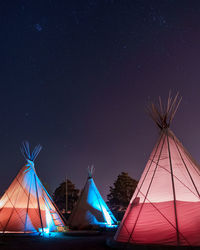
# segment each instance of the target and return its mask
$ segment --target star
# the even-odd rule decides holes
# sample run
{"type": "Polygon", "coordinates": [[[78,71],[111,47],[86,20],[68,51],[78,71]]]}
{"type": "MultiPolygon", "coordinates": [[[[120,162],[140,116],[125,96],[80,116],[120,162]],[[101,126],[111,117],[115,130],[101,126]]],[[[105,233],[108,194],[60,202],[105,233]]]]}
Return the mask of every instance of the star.
{"type": "Polygon", "coordinates": [[[37,24],[34,25],[34,28],[39,32],[41,32],[43,29],[41,25],[37,23],[37,24]]]}

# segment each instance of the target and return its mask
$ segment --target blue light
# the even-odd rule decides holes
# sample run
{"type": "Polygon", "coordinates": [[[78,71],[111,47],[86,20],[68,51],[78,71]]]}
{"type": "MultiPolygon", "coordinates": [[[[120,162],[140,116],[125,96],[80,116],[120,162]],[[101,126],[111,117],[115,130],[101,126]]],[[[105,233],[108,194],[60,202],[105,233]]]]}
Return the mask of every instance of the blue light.
{"type": "Polygon", "coordinates": [[[103,209],[104,216],[108,225],[111,225],[112,224],[112,220],[106,209],[102,206],[102,211],[103,209]]]}
{"type": "Polygon", "coordinates": [[[49,228],[44,228],[44,233],[49,234],[49,228]]]}
{"type": "MultiPolygon", "coordinates": [[[[45,217],[41,218],[44,220],[43,225],[49,229],[45,231],[57,231],[56,230],[56,226],[54,220],[59,221],[59,225],[60,224],[64,226],[62,221],[57,213],[57,212],[53,204],[52,205],[52,200],[50,196],[42,184],[37,175],[35,171],[34,164],[33,162],[29,161],[28,162],[23,172],[24,176],[22,185],[30,194],[30,198],[29,207],[33,206],[32,203],[34,203],[37,198],[37,192],[39,198],[40,208],[44,213],[45,211],[45,217]],[[37,186],[37,191],[36,188],[36,184],[37,186]],[[35,198],[34,200],[32,199],[35,198]]],[[[29,215],[27,215],[26,230],[28,230],[28,229],[32,231],[39,230],[39,232],[43,233],[44,231],[40,231],[43,229],[33,228],[35,227],[31,224],[31,220],[29,219],[29,215]]],[[[25,204],[25,207],[27,207],[27,204],[25,204]]]]}
{"type": "Polygon", "coordinates": [[[49,228],[42,228],[44,229],[40,228],[39,227],[39,231],[40,233],[48,235],[49,233],[49,228]]]}
{"type": "Polygon", "coordinates": [[[116,228],[119,226],[114,224],[110,225],[104,222],[99,222],[99,224],[98,222],[99,226],[107,228],[116,228]]]}
{"type": "Polygon", "coordinates": [[[49,228],[50,227],[54,225],[53,220],[48,208],[46,207],[48,206],[45,206],[46,216],[46,222],[49,228]]]}
{"type": "Polygon", "coordinates": [[[97,219],[91,212],[87,213],[87,218],[89,215],[91,222],[92,220],[92,224],[97,224],[104,227],[113,227],[113,224],[115,224],[116,220],[111,212],[105,202],[102,198],[98,190],[97,189],[95,184],[92,178],[87,181],[90,182],[88,193],[87,201],[90,206],[101,212],[103,216],[104,222],[100,221],[97,221],[97,219]]]}

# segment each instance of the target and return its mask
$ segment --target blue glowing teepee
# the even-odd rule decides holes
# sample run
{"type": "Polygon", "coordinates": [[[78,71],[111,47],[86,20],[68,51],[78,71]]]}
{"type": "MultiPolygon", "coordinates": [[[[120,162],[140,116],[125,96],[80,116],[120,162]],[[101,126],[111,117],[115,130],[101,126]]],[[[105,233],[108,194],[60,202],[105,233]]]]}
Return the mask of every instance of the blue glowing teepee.
{"type": "Polygon", "coordinates": [[[89,228],[92,227],[115,227],[117,222],[114,216],[110,210],[101,196],[96,186],[92,177],[92,175],[94,168],[92,167],[88,169],[88,176],[87,181],[81,194],[76,206],[73,211],[69,219],[69,224],[70,228],[83,229],[89,228]]]}
{"type": "Polygon", "coordinates": [[[34,166],[34,162],[42,147],[39,144],[30,154],[29,144],[25,142],[22,147],[22,152],[27,162],[25,166],[21,169],[9,187],[0,200],[0,233],[36,233],[34,232],[46,233],[60,229],[64,228],[64,223],[62,218],[58,210],[53,201],[42,184],[38,177],[34,166]]]}

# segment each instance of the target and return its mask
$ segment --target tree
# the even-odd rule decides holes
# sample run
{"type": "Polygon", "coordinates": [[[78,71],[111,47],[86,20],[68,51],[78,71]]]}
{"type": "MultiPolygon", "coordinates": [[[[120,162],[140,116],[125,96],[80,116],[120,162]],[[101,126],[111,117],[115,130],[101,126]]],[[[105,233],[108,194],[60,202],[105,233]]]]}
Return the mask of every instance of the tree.
{"type": "MultiPolygon", "coordinates": [[[[60,210],[61,211],[66,213],[66,183],[64,180],[54,192],[53,197],[54,201],[60,210]]],[[[67,213],[71,213],[76,202],[77,202],[79,195],[79,189],[76,189],[74,184],[69,180],[67,180],[67,203],[68,209],[67,213]]]]}
{"type": "Polygon", "coordinates": [[[137,186],[138,183],[139,182],[134,179],[131,178],[126,172],[122,172],[119,176],[118,174],[117,180],[114,182],[113,187],[111,185],[110,189],[110,193],[107,195],[108,203],[108,204],[110,208],[113,212],[125,211],[128,205],[137,186]]]}

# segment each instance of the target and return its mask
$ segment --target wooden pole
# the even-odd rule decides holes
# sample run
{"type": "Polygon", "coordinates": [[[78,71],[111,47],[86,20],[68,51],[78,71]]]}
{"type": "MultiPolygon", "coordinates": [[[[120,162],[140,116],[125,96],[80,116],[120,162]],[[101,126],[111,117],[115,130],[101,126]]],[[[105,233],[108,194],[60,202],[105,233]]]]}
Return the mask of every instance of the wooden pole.
{"type": "Polygon", "coordinates": [[[179,247],[180,243],[179,228],[177,214],[176,199],[175,185],[174,180],[173,170],[171,156],[169,141],[169,133],[167,129],[166,132],[167,140],[168,148],[169,160],[171,173],[172,187],[173,192],[174,204],[174,208],[175,220],[176,226],[177,240],[177,244],[179,247]]]}
{"type": "Polygon", "coordinates": [[[67,215],[68,207],[68,193],[67,180],[67,175],[66,178],[66,208],[65,206],[66,213],[67,215]]]}
{"type": "Polygon", "coordinates": [[[41,212],[39,198],[37,185],[36,180],[36,175],[34,172],[34,176],[35,184],[36,192],[38,207],[40,220],[42,229],[43,234],[44,233],[44,229],[43,225],[41,212]]]}

